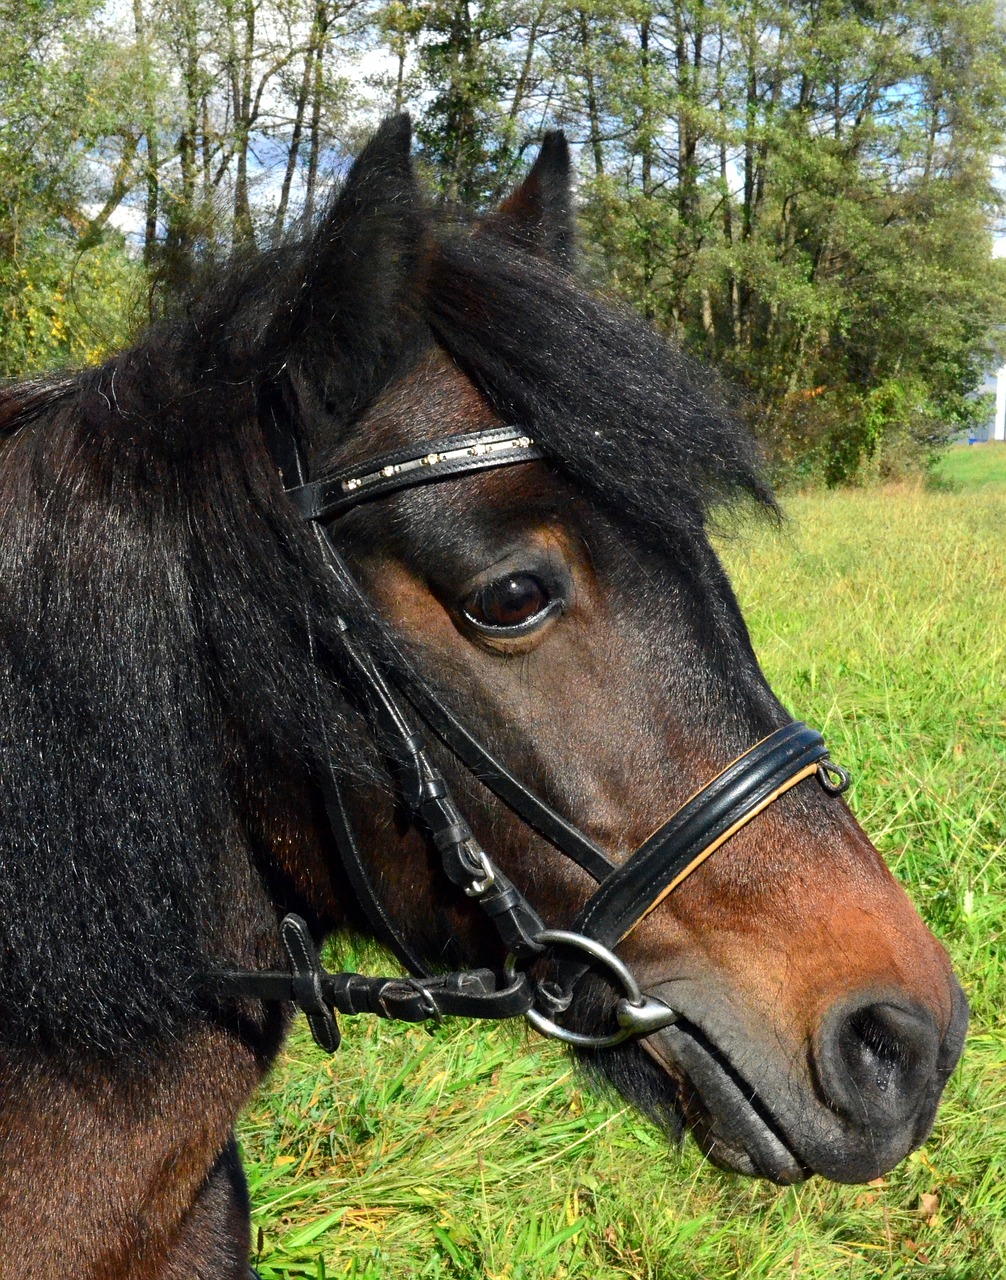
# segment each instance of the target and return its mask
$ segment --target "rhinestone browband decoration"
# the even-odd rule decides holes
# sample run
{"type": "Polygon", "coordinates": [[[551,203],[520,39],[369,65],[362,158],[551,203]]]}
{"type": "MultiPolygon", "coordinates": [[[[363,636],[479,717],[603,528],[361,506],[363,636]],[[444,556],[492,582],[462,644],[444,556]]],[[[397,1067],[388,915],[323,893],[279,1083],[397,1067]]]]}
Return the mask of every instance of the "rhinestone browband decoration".
{"type": "Polygon", "coordinates": [[[484,457],[531,447],[533,439],[525,434],[501,440],[481,443],[466,447],[430,453],[398,463],[385,466],[376,471],[344,479],[341,483],[341,488],[344,493],[356,492],[389,479],[421,469],[465,458],[484,457]]]}

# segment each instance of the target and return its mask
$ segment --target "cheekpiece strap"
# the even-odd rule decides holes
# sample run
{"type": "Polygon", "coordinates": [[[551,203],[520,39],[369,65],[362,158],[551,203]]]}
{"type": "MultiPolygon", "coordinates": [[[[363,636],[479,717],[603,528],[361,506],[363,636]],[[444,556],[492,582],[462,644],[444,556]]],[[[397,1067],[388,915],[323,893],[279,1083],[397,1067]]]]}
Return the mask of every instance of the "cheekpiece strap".
{"type": "Polygon", "coordinates": [[[413,449],[386,453],[340,470],[328,477],[287,489],[287,493],[304,519],[317,520],[339,516],[360,503],[403,489],[481,470],[542,459],[546,454],[520,426],[504,426],[488,430],[447,437],[424,444],[421,453],[413,449]]]}

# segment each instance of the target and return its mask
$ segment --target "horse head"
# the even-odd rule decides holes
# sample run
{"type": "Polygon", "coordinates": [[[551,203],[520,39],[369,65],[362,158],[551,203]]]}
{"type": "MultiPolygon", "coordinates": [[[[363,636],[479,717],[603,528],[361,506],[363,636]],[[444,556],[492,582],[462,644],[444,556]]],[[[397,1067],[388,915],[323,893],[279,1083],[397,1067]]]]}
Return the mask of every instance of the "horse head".
{"type": "MultiPolygon", "coordinates": [[[[620,864],[692,796],[789,719],[760,672],[735,600],[707,537],[707,514],[717,499],[743,494],[770,506],[751,446],[709,377],[637,323],[585,295],[567,277],[572,237],[567,150],[551,136],[525,182],[471,237],[439,237],[397,215],[397,248],[369,251],[401,274],[379,290],[384,302],[406,295],[419,270],[416,327],[402,365],[349,424],[321,409],[326,393],[313,357],[289,368],[288,404],[305,437],[312,472],[364,481],[378,456],[410,457],[428,445],[516,424],[544,455],[408,487],[395,476],[330,508],[329,534],[424,679],[520,779],[620,864]]],[[[960,1051],[966,1008],[944,955],[844,804],[810,772],[658,902],[652,902],[619,951],[645,989],[675,1011],[677,1021],[631,1044],[586,1051],[594,1068],[653,1114],[684,1119],[712,1158],[728,1167],[789,1182],[816,1171],[845,1182],[877,1177],[925,1139],[945,1080],[960,1051]]],[[[471,899],[450,889],[422,830],[405,821],[379,781],[353,786],[348,807],[371,857],[385,913],[426,967],[500,961],[498,941],[471,899]]],[[[483,845],[553,930],[583,919],[592,877],[462,769],[456,753],[438,743],[438,759],[483,845]]],[[[416,209],[404,130],[394,123],[363,154],[346,187],[344,219],[387,236],[389,211],[416,209]]],[[[594,972],[579,982],[564,1025],[603,1034],[613,1004],[609,987],[594,972]]]]}
{"type": "Polygon", "coordinates": [[[963,1042],[967,1008],[945,955],[848,810],[819,736],[792,721],[764,680],[708,530],[717,504],[744,500],[775,512],[755,449],[716,380],[634,318],[589,294],[570,277],[573,237],[567,146],[551,134],[523,185],[473,230],[425,207],[414,184],[406,119],[388,121],[354,164],[323,222],[287,249],[218,274],[135,346],[100,369],[7,393],[0,494],[10,533],[4,544],[6,699],[12,722],[4,765],[16,802],[6,824],[0,1024],[9,1085],[0,1101],[0,1135],[15,1149],[49,1150],[30,1182],[56,1210],[68,1195],[48,1124],[62,1125],[63,1162],[132,1151],[119,1198],[94,1203],[67,1258],[85,1267],[97,1226],[111,1215],[124,1277],[140,1253],[117,1206],[148,1196],[146,1258],[169,1258],[209,1187],[236,1180],[226,1141],[236,1113],[278,1048],[286,1017],[272,1001],[213,995],[206,973],[284,969],[279,920],[294,911],[317,938],[350,927],[384,936],[419,974],[483,968],[531,996],[538,1025],[573,1039],[584,1062],[674,1134],[686,1125],[718,1165],[788,1183],[818,1173],[843,1182],[876,1178],[923,1141],[963,1042]]]}

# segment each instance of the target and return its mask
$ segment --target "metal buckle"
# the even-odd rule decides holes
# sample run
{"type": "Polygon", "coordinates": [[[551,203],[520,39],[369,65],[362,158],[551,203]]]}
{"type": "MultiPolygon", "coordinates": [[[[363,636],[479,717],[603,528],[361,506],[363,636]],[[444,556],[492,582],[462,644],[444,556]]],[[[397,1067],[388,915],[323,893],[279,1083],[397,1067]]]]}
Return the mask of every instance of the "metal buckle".
{"type": "MultiPolygon", "coordinates": [[[[605,966],[623,987],[625,995],[614,1007],[620,1030],[606,1035],[591,1035],[567,1029],[532,1008],[524,1015],[530,1025],[542,1035],[582,1048],[598,1049],[612,1047],[637,1034],[648,1034],[677,1020],[678,1015],[661,1001],[642,993],[632,972],[614,952],[595,940],[566,930],[545,930],[535,939],[541,943],[566,946],[580,950],[605,966]]],[[[504,963],[504,973],[511,982],[517,978],[515,953],[510,953],[504,963]]]]}
{"type": "Polygon", "coordinates": [[[421,1006],[426,1020],[433,1020],[438,1026],[442,1024],[443,1016],[435,1002],[433,995],[422,983],[418,978],[410,977],[400,980],[406,985],[413,989],[420,997],[421,1006]]]}
{"type": "Polygon", "coordinates": [[[496,883],[496,874],[487,854],[473,841],[466,841],[464,847],[467,854],[474,856],[478,863],[482,873],[482,878],[472,880],[474,881],[463,889],[466,895],[473,898],[483,897],[496,883]]]}

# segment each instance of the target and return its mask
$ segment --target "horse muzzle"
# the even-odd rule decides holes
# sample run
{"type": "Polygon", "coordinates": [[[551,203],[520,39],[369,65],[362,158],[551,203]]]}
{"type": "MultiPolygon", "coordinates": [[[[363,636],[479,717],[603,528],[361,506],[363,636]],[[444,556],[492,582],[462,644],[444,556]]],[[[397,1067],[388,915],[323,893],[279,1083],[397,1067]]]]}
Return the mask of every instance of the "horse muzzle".
{"type": "Polygon", "coordinates": [[[652,988],[652,993],[679,1011],[679,1020],[643,1040],[642,1045],[676,1083],[683,1117],[707,1157],[720,1167],[786,1184],[799,1182],[816,1173],[839,1183],[863,1183],[885,1174],[927,1139],[945,1083],[961,1056],[968,1017],[967,999],[953,980],[950,1021],[941,1029],[931,1012],[897,990],[871,989],[840,999],[825,1013],[814,1035],[788,1054],[766,1026],[760,1035],[729,1000],[703,999],[697,984],[672,982],[652,988]]]}

